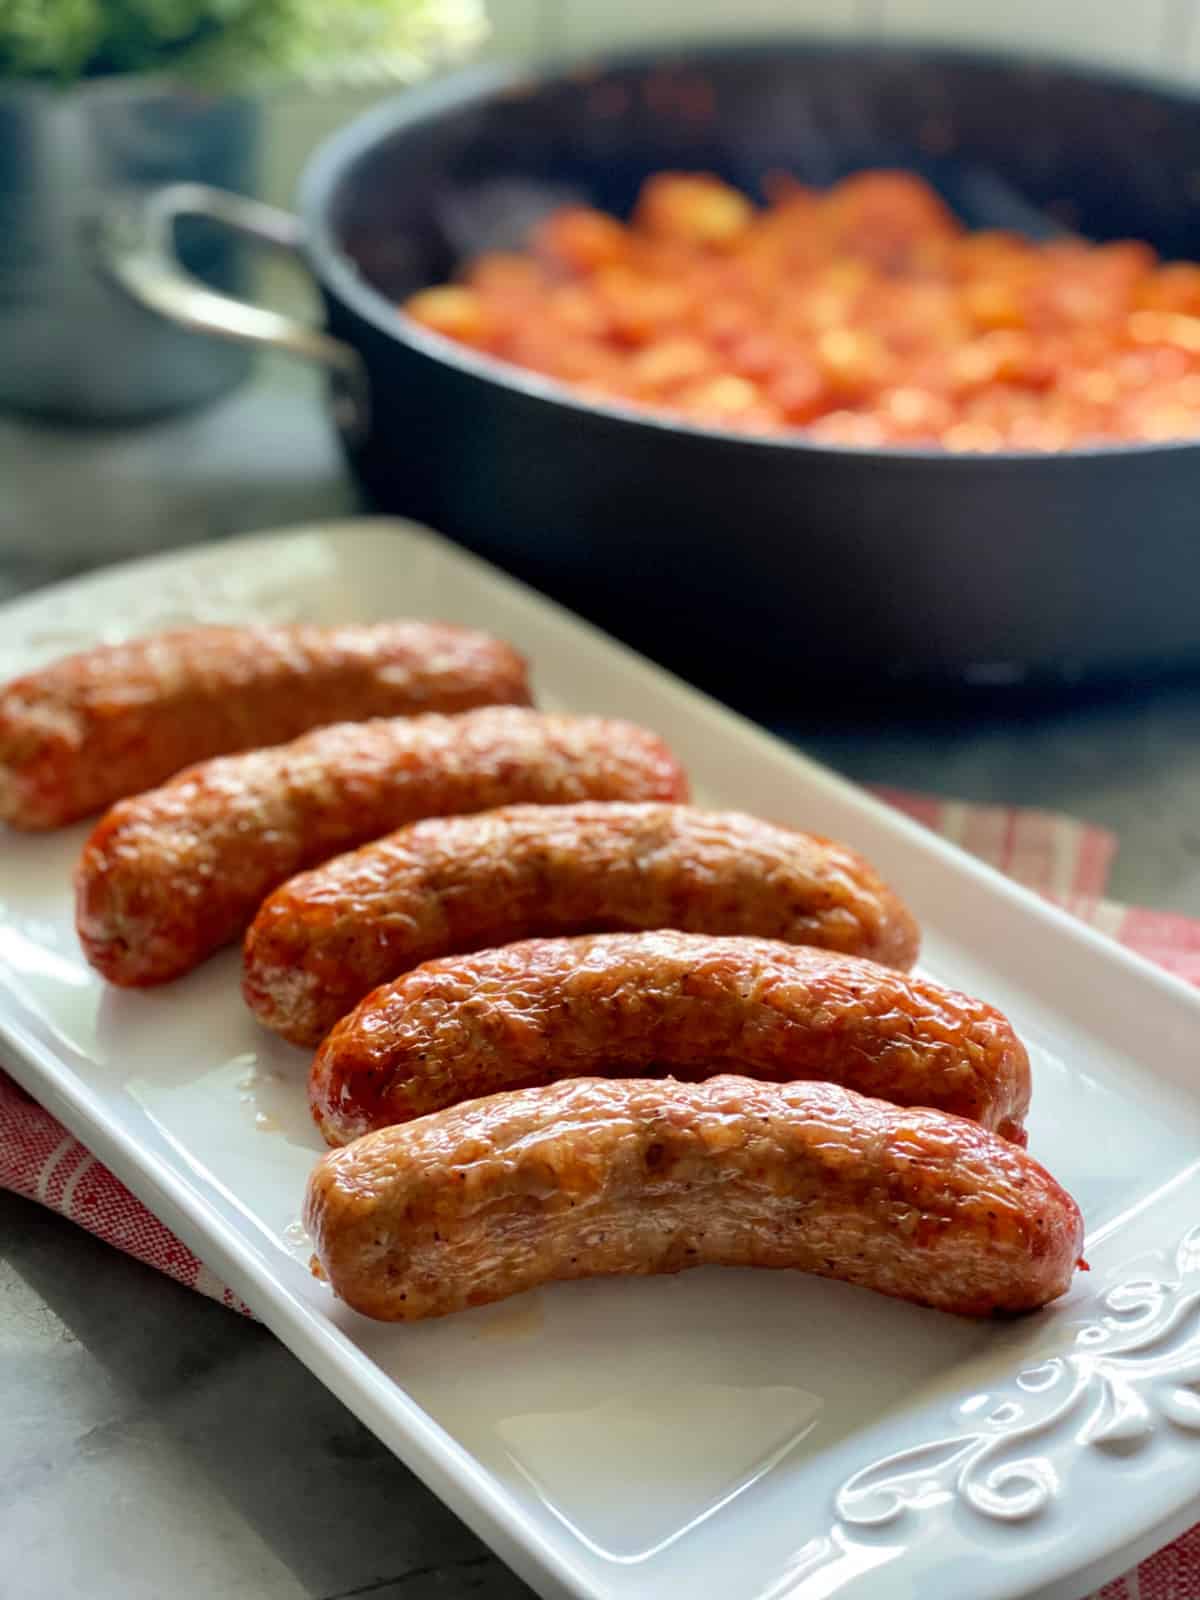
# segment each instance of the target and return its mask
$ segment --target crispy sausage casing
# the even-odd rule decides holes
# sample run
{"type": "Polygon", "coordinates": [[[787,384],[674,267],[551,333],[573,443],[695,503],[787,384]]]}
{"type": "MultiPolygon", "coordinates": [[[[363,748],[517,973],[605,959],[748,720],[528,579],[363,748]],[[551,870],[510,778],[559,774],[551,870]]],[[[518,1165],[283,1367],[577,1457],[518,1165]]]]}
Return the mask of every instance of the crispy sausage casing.
{"type": "Polygon", "coordinates": [[[242,933],[267,894],[296,872],[416,818],[486,809],[511,801],[564,802],[588,797],[685,799],[688,786],[681,768],[658,737],[634,725],[609,719],[542,714],[518,708],[492,708],[450,717],[434,716],[334,725],[286,745],[211,761],[181,774],[166,786],[114,806],[91,834],[77,872],[77,928],[88,961],[115,984],[144,985],[175,978],[242,933]]]}
{"type": "Polygon", "coordinates": [[[280,743],[316,727],[343,721],[431,712],[458,712],[487,704],[530,704],[525,663],[512,647],[485,634],[445,624],[407,621],[368,625],[220,627],[181,630],[67,657],[0,690],[0,820],[29,830],[58,827],[166,780],[187,765],[224,754],[280,743]]]}
{"type": "Polygon", "coordinates": [[[742,815],[673,805],[585,803],[559,807],[515,806],[472,816],[426,820],[289,881],[265,902],[246,936],[244,994],[259,1019],[295,1043],[313,1045],[371,989],[429,959],[544,934],[663,928],[764,936],[856,954],[907,969],[915,958],[919,935],[912,916],[863,859],[843,846],[742,815]]]}
{"type": "Polygon", "coordinates": [[[547,1282],[607,1274],[655,1274],[708,1264],[802,1269],[966,1316],[1037,1309],[1067,1290],[1082,1244],[1082,1220],[1073,1200],[1034,1159],[978,1125],[928,1109],[901,1109],[830,1084],[769,1085],[726,1075],[704,1082],[586,1079],[495,1095],[374,1133],[322,1159],[309,1180],[305,1216],[322,1270],[338,1295],[366,1316],[398,1321],[437,1316],[506,1297],[547,1282]]]}
{"type": "Polygon", "coordinates": [[[333,1029],[314,1058],[308,1087],[313,1114],[329,1144],[345,1143],[367,1131],[421,1116],[470,1098],[570,1077],[667,1075],[696,1081],[732,1071],[766,1081],[827,1080],[903,1105],[926,1105],[970,1119],[1021,1143],[1030,1092],[1029,1057],[1007,1020],[990,1006],[929,981],[910,977],[869,961],[766,940],[664,931],[536,940],[432,962],[375,991],[333,1029]]]}

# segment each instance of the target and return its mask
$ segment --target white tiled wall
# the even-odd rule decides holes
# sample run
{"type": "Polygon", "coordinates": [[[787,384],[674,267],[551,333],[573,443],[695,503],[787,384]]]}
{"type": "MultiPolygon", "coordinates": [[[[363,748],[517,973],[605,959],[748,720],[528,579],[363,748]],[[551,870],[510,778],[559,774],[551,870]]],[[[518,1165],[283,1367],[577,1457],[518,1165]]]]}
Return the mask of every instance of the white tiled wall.
{"type": "Polygon", "coordinates": [[[568,50],[615,47],[659,40],[679,41],[785,31],[851,33],[863,26],[863,0],[689,0],[685,5],[676,0],[558,0],[561,46],[568,50]]]}
{"type": "Polygon", "coordinates": [[[1153,71],[1162,60],[1173,0],[1005,0],[982,3],[960,0],[886,0],[881,7],[881,27],[885,36],[900,36],[974,45],[983,48],[1031,49],[1063,57],[1101,62],[1143,72],[1153,71]]]}
{"type": "MultiPolygon", "coordinates": [[[[1200,75],[1200,0],[541,0],[543,26],[550,31],[550,48],[580,49],[649,39],[715,36],[766,31],[847,32],[938,40],[987,48],[1029,49],[1118,65],[1134,71],[1177,75],[1186,69],[1200,75]]],[[[491,7],[501,48],[521,11],[522,0],[492,0],[491,7]]]]}
{"type": "MultiPolygon", "coordinates": [[[[644,42],[795,32],[932,40],[987,49],[1029,49],[1065,58],[1104,63],[1136,73],[1187,80],[1200,87],[1200,0],[485,0],[493,28],[488,54],[519,59],[633,45],[644,42]]],[[[330,130],[345,121],[373,97],[361,93],[282,96],[270,106],[264,192],[286,203],[307,153],[330,130]]]]}

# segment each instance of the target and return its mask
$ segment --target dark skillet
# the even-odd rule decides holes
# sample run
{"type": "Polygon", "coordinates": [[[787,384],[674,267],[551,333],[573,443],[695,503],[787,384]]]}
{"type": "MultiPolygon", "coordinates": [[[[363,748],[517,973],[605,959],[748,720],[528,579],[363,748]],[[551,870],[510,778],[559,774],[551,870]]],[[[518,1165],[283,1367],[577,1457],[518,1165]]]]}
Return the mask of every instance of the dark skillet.
{"type": "Polygon", "coordinates": [[[377,506],[425,520],[707,687],[760,709],[798,707],[831,680],[850,692],[895,682],[1043,684],[1127,678],[1200,663],[1200,443],[1131,445],[1047,455],[951,456],[928,450],[851,450],[790,439],[755,440],[586,404],[545,382],[429,336],[395,312],[397,301],[483,247],[515,243],[536,215],[570,197],[626,213],[644,176],[659,168],[709,169],[752,191],[772,168],[821,185],[863,166],[904,166],[924,173],[970,226],[1148,239],[1167,257],[1200,256],[1200,113],[1193,97],[1077,70],[937,51],[791,42],[643,56],[529,77],[512,68],[470,72],[396,98],[336,134],[316,153],[302,181],[299,221],[204,190],[157,196],[134,272],[126,249],[121,276],[149,301],[196,326],[289,346],[335,367],[336,411],[353,465],[377,506]],[[331,339],[283,323],[230,327],[228,302],[181,303],[161,250],[170,218],[195,209],[302,249],[323,293],[331,339]]]}

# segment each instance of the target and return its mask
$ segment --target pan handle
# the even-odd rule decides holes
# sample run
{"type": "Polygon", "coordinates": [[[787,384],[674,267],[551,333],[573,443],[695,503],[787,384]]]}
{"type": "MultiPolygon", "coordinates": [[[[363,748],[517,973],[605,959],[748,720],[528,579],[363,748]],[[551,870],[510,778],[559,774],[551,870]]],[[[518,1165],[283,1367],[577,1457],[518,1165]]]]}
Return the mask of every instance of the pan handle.
{"type": "Polygon", "coordinates": [[[301,321],[214,290],[183,268],[175,247],[175,223],[184,216],[201,217],[256,242],[296,254],[302,245],[302,224],[290,213],[228,191],[196,183],[178,183],[160,187],[109,208],[101,219],[95,236],[98,254],[103,270],[140,304],[185,329],[241,343],[279,350],[324,366],[330,375],[334,418],[344,435],[356,441],[365,435],[368,418],[368,390],[365,366],[353,346],[301,321]]]}

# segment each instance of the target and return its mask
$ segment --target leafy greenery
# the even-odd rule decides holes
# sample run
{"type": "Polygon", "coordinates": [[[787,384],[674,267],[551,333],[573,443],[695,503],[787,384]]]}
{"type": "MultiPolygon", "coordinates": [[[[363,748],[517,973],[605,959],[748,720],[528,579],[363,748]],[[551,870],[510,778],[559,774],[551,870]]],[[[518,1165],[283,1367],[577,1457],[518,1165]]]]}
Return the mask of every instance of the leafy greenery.
{"type": "Polygon", "coordinates": [[[282,78],[358,82],[415,76],[435,59],[455,54],[476,41],[484,31],[480,0],[0,0],[0,76],[64,82],[116,73],[163,71],[213,86],[243,88],[282,78]]]}

